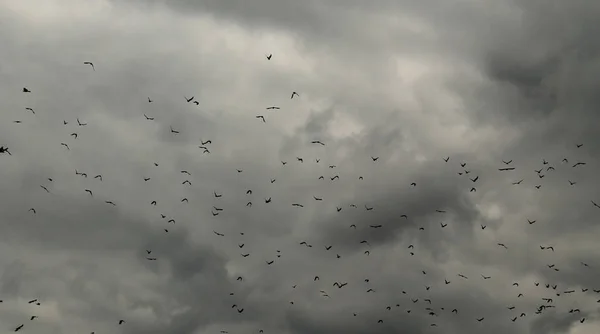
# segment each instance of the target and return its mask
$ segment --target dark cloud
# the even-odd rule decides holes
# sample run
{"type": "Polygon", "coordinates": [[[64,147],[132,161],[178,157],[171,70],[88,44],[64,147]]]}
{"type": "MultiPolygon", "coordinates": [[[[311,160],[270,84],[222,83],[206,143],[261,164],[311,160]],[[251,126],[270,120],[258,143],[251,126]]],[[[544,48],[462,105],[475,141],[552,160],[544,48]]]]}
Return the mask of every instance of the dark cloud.
{"type": "Polygon", "coordinates": [[[420,333],[597,333],[598,252],[596,218],[600,210],[590,202],[600,203],[596,173],[600,146],[597,134],[599,73],[596,19],[600,6],[584,1],[550,4],[540,1],[463,3],[390,1],[162,1],[85,4],[64,0],[37,4],[0,2],[0,76],[0,145],[8,146],[13,154],[0,156],[1,203],[0,238],[0,318],[8,331],[23,323],[26,330],[47,332],[200,333],[208,332],[347,333],[409,332],[420,333]],[[197,146],[210,138],[209,154],[197,146]],[[540,304],[555,305],[535,314],[540,304]],[[82,62],[94,61],[96,72],[82,62]],[[340,290],[333,282],[349,283],[340,290]],[[193,95],[198,105],[184,101],[193,95]],[[254,118],[265,114],[266,124],[254,118]],[[26,303],[37,297],[41,305],[26,303]],[[512,165],[515,171],[497,170],[512,165]],[[292,90],[301,96],[290,100],[292,90]]]}

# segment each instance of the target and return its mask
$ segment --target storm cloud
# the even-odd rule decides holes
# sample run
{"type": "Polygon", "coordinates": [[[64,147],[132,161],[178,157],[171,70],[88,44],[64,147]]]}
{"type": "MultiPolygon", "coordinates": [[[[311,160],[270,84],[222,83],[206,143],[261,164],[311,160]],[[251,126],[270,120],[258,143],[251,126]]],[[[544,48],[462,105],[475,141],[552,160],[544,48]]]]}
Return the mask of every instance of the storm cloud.
{"type": "Polygon", "coordinates": [[[600,161],[600,120],[599,3],[580,0],[566,2],[530,1],[298,1],[70,0],[22,1],[0,0],[0,144],[12,153],[0,155],[0,301],[0,332],[11,332],[22,323],[25,333],[233,333],[442,333],[586,334],[599,332],[600,264],[599,228],[600,178],[596,175],[600,161]]]}

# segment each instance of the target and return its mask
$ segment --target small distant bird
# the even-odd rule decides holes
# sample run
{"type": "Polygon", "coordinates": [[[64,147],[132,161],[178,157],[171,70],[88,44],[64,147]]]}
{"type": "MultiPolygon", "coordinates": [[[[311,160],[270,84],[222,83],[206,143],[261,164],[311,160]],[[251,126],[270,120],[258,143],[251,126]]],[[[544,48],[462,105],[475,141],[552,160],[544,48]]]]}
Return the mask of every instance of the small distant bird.
{"type": "Polygon", "coordinates": [[[297,92],[293,91],[291,95],[291,99],[293,99],[294,96],[298,96],[299,98],[299,94],[297,92]]]}
{"type": "Polygon", "coordinates": [[[271,60],[272,56],[272,54],[268,54],[270,55],[266,55],[266,58],[269,60],[271,60]]]}
{"type": "Polygon", "coordinates": [[[150,117],[145,114],[144,113],[144,118],[145,116],[146,120],[154,120],[154,117],[150,117]]]}
{"type": "Polygon", "coordinates": [[[443,159],[445,162],[448,162],[450,157],[447,157],[443,159]]]}
{"type": "Polygon", "coordinates": [[[313,141],[310,143],[314,144],[319,144],[323,146],[324,146],[326,145],[322,142],[318,140],[313,141]]]}
{"type": "Polygon", "coordinates": [[[499,171],[508,171],[515,170],[515,168],[513,167],[509,167],[507,168],[500,168],[499,171]]]}
{"type": "Polygon", "coordinates": [[[94,72],[95,70],[95,68],[93,63],[88,61],[82,63],[85,65],[90,65],[92,68],[94,72]]]}
{"type": "Polygon", "coordinates": [[[31,93],[31,92],[28,88],[24,87],[22,91],[25,93],[31,93]]]}
{"type": "Polygon", "coordinates": [[[265,116],[260,115],[256,115],[258,116],[254,116],[258,119],[262,119],[263,122],[266,123],[266,121],[264,117],[265,116]]]}
{"type": "Polygon", "coordinates": [[[25,109],[32,112],[34,115],[35,113],[35,112],[32,108],[28,107],[25,108],[25,109]]]}
{"type": "Polygon", "coordinates": [[[277,106],[271,106],[266,108],[268,110],[278,110],[281,108],[277,106]]]}

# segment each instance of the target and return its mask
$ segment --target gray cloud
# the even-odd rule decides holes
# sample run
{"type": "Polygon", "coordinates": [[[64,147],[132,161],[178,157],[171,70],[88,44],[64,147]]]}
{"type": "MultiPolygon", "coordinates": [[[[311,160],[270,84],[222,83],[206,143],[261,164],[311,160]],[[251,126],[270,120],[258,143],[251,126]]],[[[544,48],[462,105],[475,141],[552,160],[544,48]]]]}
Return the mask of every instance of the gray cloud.
{"type": "Polygon", "coordinates": [[[398,331],[421,333],[597,333],[599,271],[596,220],[600,199],[595,172],[600,149],[597,133],[598,81],[597,3],[578,1],[554,5],[539,1],[483,2],[331,1],[145,1],[82,3],[64,0],[40,4],[2,1],[0,39],[0,145],[9,146],[12,155],[0,155],[0,171],[3,217],[0,221],[0,320],[7,332],[24,323],[24,330],[52,333],[90,332],[155,333],[273,332],[282,333],[372,333],[398,331]],[[198,147],[210,138],[209,153],[198,147]],[[93,60],[96,71],[82,64],[93,60]],[[349,283],[340,290],[333,282],[349,283]],[[184,101],[193,95],[198,105],[184,101]],[[556,306],[537,312],[540,305],[556,306]],[[497,170],[512,165],[515,171],[497,170]],[[266,123],[254,118],[264,114],[266,123]]]}

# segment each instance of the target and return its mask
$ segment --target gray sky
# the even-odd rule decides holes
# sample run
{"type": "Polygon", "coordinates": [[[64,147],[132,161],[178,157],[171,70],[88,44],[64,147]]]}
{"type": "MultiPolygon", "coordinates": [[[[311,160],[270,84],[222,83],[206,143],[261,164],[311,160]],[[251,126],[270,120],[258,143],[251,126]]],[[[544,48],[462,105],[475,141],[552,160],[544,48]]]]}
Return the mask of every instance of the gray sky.
{"type": "Polygon", "coordinates": [[[197,334],[220,333],[342,334],[391,333],[587,334],[600,332],[600,263],[599,228],[600,181],[596,174],[600,153],[599,123],[600,52],[599,3],[591,1],[391,1],[193,0],[151,1],[0,0],[0,145],[8,147],[12,155],[0,155],[1,204],[0,273],[0,333],[8,333],[24,323],[23,333],[150,333],[197,334]],[[537,312],[539,305],[556,306],[537,312]],[[333,282],[349,283],[341,289],[333,282]]]}

